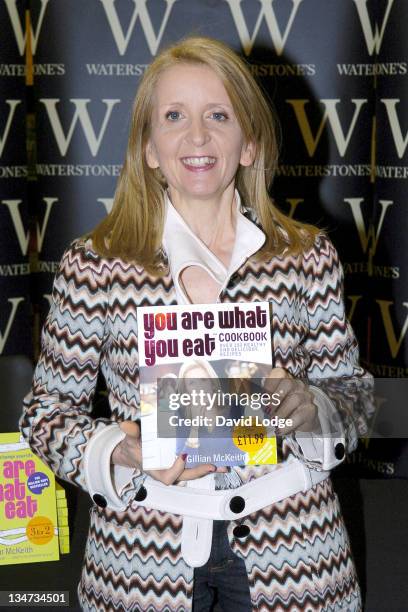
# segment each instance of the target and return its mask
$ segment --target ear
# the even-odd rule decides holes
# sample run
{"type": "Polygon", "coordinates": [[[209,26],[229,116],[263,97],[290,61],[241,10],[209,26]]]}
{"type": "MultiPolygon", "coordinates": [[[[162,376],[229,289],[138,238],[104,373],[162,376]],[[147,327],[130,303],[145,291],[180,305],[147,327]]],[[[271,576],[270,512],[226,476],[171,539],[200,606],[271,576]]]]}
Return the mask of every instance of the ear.
{"type": "Polygon", "coordinates": [[[242,148],[240,160],[240,164],[243,166],[250,166],[253,162],[255,158],[256,152],[256,147],[254,142],[250,140],[250,142],[244,144],[242,148]]]}
{"type": "Polygon", "coordinates": [[[147,165],[152,169],[158,168],[159,164],[156,153],[155,148],[151,140],[152,139],[149,139],[146,144],[145,153],[147,165]]]}

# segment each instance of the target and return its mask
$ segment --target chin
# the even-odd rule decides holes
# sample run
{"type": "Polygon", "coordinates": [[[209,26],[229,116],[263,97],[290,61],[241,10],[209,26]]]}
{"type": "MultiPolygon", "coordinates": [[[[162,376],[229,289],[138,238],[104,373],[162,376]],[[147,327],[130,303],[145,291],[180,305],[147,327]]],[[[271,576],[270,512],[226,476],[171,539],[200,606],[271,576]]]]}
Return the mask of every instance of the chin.
{"type": "Polygon", "coordinates": [[[195,185],[183,190],[185,197],[197,198],[198,197],[205,199],[213,198],[218,196],[220,197],[224,190],[221,186],[217,188],[209,185],[195,185]]]}

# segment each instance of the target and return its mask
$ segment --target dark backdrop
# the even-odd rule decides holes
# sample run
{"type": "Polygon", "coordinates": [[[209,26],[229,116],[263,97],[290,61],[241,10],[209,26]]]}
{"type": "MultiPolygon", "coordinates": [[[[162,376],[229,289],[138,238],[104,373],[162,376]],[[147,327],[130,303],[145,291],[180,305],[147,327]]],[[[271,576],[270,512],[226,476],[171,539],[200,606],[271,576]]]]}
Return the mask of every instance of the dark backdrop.
{"type": "MultiPolygon", "coordinates": [[[[224,41],[246,57],[278,112],[282,134],[281,157],[273,194],[280,208],[299,219],[327,228],[344,264],[347,313],[357,334],[363,363],[378,377],[407,377],[408,334],[408,255],[405,247],[407,224],[403,189],[407,176],[408,117],[407,96],[408,45],[406,31],[408,4],[405,0],[85,0],[0,0],[0,177],[1,181],[0,208],[0,355],[34,355],[38,344],[38,326],[48,309],[52,280],[62,252],[73,238],[91,229],[109,211],[126,146],[131,104],[142,72],[162,47],[189,33],[209,35],[224,41]],[[32,48],[33,78],[26,83],[26,55],[32,48]],[[31,11],[32,34],[27,30],[26,9],[31,11]]],[[[404,440],[372,441],[362,443],[341,475],[389,478],[408,476],[408,451],[404,440]]]]}

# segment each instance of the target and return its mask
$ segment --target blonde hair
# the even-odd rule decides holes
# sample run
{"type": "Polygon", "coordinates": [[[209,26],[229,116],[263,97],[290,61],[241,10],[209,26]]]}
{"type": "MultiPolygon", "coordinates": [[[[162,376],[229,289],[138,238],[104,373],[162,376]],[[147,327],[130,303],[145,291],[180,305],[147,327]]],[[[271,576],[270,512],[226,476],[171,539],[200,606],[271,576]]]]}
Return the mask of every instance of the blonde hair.
{"type": "MultiPolygon", "coordinates": [[[[208,361],[204,359],[198,358],[191,358],[185,361],[184,361],[179,370],[178,378],[182,379],[186,378],[186,373],[193,369],[199,369],[205,372],[206,375],[205,378],[218,378],[217,374],[214,369],[208,361]]],[[[195,378],[201,378],[200,376],[195,378]]]]}
{"type": "MultiPolygon", "coordinates": [[[[206,360],[202,358],[190,358],[181,365],[178,375],[178,391],[180,394],[189,393],[186,382],[188,372],[195,369],[200,369],[204,376],[201,375],[192,377],[192,379],[199,388],[199,379],[207,380],[211,379],[213,387],[210,388],[214,389],[221,390],[221,382],[216,372],[210,363],[206,360]]],[[[188,405],[184,410],[185,416],[191,417],[191,409],[188,405]]]]}
{"type": "Polygon", "coordinates": [[[217,40],[201,36],[190,36],[162,51],[148,67],[141,80],[133,105],[130,131],[125,159],[117,185],[112,210],[91,233],[95,249],[101,256],[118,257],[144,267],[148,272],[158,275],[162,274],[165,268],[161,245],[164,221],[164,195],[167,185],[160,169],[152,169],[147,165],[145,150],[150,133],[154,89],[160,75],[167,69],[181,63],[190,63],[204,65],[212,69],[222,81],[232,104],[246,142],[254,142],[256,147],[255,159],[251,166],[239,166],[236,177],[236,186],[246,204],[254,210],[266,235],[266,241],[257,255],[257,259],[266,259],[274,255],[298,253],[311,246],[318,231],[315,227],[291,219],[277,209],[268,193],[277,164],[278,148],[274,116],[260,87],[252,75],[247,63],[225,44],[217,40]]]}

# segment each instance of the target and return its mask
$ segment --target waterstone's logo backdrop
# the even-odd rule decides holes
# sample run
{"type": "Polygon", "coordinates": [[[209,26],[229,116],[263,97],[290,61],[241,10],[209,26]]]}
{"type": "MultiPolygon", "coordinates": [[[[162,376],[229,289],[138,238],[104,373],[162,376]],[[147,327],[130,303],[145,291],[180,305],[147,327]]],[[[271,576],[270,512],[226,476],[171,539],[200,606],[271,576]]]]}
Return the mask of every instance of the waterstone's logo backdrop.
{"type": "MultiPolygon", "coordinates": [[[[282,152],[273,194],[279,206],[294,217],[326,228],[338,249],[344,266],[346,299],[349,318],[358,335],[363,363],[378,377],[406,377],[408,373],[408,252],[406,248],[407,215],[403,187],[407,175],[408,111],[406,87],[408,44],[403,27],[408,20],[408,4],[402,0],[177,0],[35,0],[0,0],[1,45],[0,154],[2,248],[0,252],[0,353],[6,355],[25,353],[32,356],[32,309],[35,304],[42,320],[48,310],[52,281],[63,251],[73,238],[91,229],[110,209],[126,146],[132,101],[141,75],[161,48],[189,33],[209,35],[228,43],[246,58],[276,107],[282,128],[282,152]]],[[[406,446],[399,441],[371,442],[352,459],[372,475],[408,474],[406,446]]]]}

